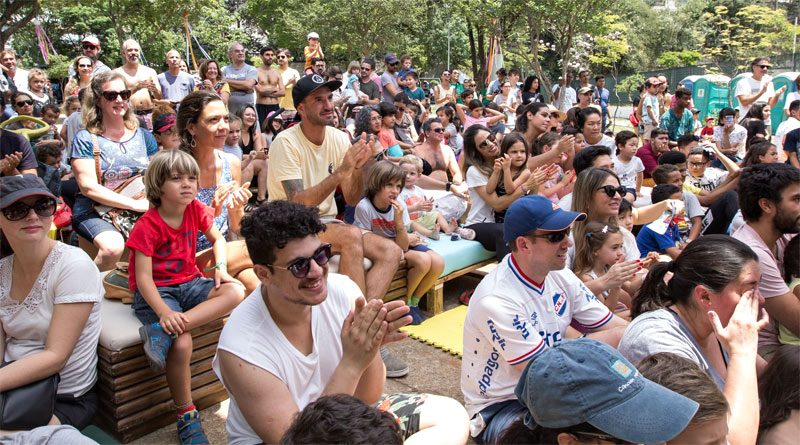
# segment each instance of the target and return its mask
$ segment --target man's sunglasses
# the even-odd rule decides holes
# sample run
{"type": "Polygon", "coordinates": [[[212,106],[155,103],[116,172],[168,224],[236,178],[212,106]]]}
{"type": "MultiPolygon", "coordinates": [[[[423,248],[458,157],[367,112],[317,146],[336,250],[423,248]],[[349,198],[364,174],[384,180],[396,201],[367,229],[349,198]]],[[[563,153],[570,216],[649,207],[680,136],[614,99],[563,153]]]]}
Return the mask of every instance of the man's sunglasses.
{"type": "Polygon", "coordinates": [[[363,67],[363,66],[359,68],[363,71],[370,71],[373,69],[370,67],[363,67]]]}
{"type": "Polygon", "coordinates": [[[478,148],[484,148],[488,146],[490,142],[495,144],[496,140],[496,139],[494,134],[490,134],[485,140],[478,144],[478,148]]]}
{"type": "Polygon", "coordinates": [[[311,257],[303,258],[298,259],[287,267],[283,267],[275,265],[267,265],[269,266],[290,271],[295,278],[305,278],[309,272],[310,268],[310,261],[313,260],[320,266],[324,266],[328,263],[331,256],[331,244],[326,243],[321,245],[312,255],[311,257]]]}
{"type": "Polygon", "coordinates": [[[432,129],[430,130],[436,133],[443,133],[445,130],[442,128],[434,128],[436,129],[432,129]]]}
{"type": "Polygon", "coordinates": [[[284,55],[278,55],[277,58],[279,59],[283,59],[287,57],[284,55]]]}
{"type": "Polygon", "coordinates": [[[35,102],[31,99],[27,99],[29,100],[22,100],[15,103],[16,106],[18,107],[22,107],[28,105],[33,105],[34,103],[35,102]]]}
{"type": "Polygon", "coordinates": [[[771,65],[761,64],[763,65],[756,65],[759,67],[763,69],[770,69],[771,67],[771,65]]]}
{"type": "Polygon", "coordinates": [[[36,214],[41,217],[48,217],[54,215],[56,208],[56,201],[51,198],[45,198],[36,201],[33,205],[29,205],[23,202],[17,202],[1,210],[3,214],[9,221],[18,221],[23,219],[28,215],[30,210],[33,209],[36,214]]]}
{"type": "Polygon", "coordinates": [[[104,98],[109,101],[113,101],[119,96],[123,100],[128,100],[131,96],[131,90],[127,89],[120,91],[105,91],[101,93],[104,98]]]}
{"type": "Polygon", "coordinates": [[[598,190],[602,190],[605,194],[611,198],[613,198],[616,193],[619,193],[620,196],[624,197],[628,190],[623,186],[615,187],[611,185],[607,185],[596,189],[598,190]]]}
{"type": "Polygon", "coordinates": [[[84,44],[83,43],[82,48],[86,50],[94,49],[98,48],[97,46],[90,44],[84,44]]]}
{"type": "Polygon", "coordinates": [[[554,243],[559,243],[569,236],[571,229],[570,227],[560,231],[550,232],[546,234],[540,235],[529,235],[530,237],[537,238],[542,238],[546,239],[551,243],[556,244],[554,243]]]}

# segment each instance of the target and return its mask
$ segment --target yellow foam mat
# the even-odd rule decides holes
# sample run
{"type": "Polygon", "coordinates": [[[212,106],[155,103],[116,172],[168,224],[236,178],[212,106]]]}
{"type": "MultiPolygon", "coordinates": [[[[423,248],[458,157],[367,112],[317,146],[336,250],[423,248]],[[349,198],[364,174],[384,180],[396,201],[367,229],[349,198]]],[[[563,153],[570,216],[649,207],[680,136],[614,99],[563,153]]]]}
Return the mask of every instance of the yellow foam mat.
{"type": "Polygon", "coordinates": [[[407,326],[400,329],[400,331],[407,332],[411,337],[434,346],[455,355],[462,357],[463,342],[463,329],[468,306],[461,305],[453,309],[444,312],[433,317],[429,318],[419,325],[407,326]]]}

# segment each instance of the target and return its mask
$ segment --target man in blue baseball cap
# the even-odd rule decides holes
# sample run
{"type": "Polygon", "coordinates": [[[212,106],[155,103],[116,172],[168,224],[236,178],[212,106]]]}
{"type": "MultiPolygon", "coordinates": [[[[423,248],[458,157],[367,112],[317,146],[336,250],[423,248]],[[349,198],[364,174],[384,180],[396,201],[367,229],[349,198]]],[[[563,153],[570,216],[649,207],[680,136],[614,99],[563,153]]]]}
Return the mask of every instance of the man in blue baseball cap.
{"type": "Polygon", "coordinates": [[[627,324],[625,320],[615,317],[570,270],[565,269],[567,252],[572,243],[569,236],[571,223],[586,218],[586,214],[564,211],[543,196],[533,195],[520,198],[508,208],[504,223],[504,239],[512,251],[479,284],[471,298],[464,326],[461,386],[468,413],[471,417],[471,433],[477,443],[494,443],[504,430],[525,412],[525,407],[516,400],[514,390],[525,366],[533,358],[567,338],[581,336],[574,328],[568,335],[569,324],[576,323],[591,333],[587,335],[616,347],[627,324]]]}

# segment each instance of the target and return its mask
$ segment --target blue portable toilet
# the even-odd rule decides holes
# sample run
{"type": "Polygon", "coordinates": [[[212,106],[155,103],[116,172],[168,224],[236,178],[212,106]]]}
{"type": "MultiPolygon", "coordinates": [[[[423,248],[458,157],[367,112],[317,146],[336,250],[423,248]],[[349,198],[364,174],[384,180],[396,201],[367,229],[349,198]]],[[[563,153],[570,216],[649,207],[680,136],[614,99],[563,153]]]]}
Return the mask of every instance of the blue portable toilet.
{"type": "Polygon", "coordinates": [[[715,117],[721,109],[729,106],[728,92],[729,77],[721,75],[705,74],[707,75],[696,75],[688,76],[679,82],[679,85],[692,90],[693,106],[701,112],[699,118],[702,123],[707,116],[715,117]]]}
{"type": "Polygon", "coordinates": [[[780,96],[775,106],[772,110],[771,119],[772,135],[776,132],[778,127],[786,118],[784,111],[784,107],[788,98],[790,97],[792,92],[797,92],[795,80],[800,76],[800,72],[787,72],[775,76],[773,79],[773,85],[776,91],[785,85],[787,87],[786,91],[780,96]]]}

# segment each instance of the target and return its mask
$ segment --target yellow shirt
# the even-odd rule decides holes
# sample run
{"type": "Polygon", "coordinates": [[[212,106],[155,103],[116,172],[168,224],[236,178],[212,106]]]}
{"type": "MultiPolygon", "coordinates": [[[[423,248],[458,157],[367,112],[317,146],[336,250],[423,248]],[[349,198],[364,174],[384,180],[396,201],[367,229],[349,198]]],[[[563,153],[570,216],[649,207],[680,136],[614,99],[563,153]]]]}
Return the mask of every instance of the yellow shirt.
{"type": "Polygon", "coordinates": [[[281,75],[285,88],[285,96],[279,99],[279,106],[287,110],[295,110],[292,95],[292,91],[294,84],[293,82],[290,86],[289,81],[294,78],[294,79],[300,80],[300,75],[298,71],[290,67],[284,70],[279,67],[277,69],[281,75]]]}
{"type": "MultiPolygon", "coordinates": [[[[302,179],[303,190],[310,188],[320,183],[334,171],[339,168],[350,145],[350,141],[345,133],[330,126],[325,126],[325,135],[322,145],[315,145],[306,138],[301,129],[301,125],[296,125],[279,134],[273,142],[270,148],[270,167],[268,171],[268,195],[270,201],[288,199],[281,181],[302,179]]],[[[333,191],[318,205],[321,216],[336,216],[337,210],[333,191]]]]}

